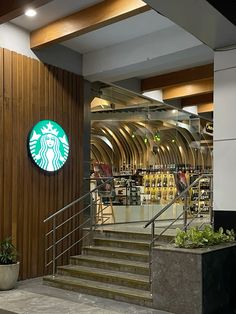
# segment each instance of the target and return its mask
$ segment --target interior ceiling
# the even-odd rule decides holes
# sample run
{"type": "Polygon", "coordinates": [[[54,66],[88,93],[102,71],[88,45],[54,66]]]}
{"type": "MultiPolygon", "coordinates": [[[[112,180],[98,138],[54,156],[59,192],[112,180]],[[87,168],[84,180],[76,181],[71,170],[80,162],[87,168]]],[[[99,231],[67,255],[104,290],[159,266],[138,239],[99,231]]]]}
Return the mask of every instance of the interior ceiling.
{"type": "MultiPolygon", "coordinates": [[[[63,45],[83,54],[86,65],[84,65],[83,74],[89,81],[102,80],[109,82],[135,77],[141,78],[182,69],[198,65],[206,64],[213,61],[213,51],[208,48],[216,49],[236,44],[236,35],[235,0],[220,1],[216,0],[181,0],[177,1],[169,0],[146,0],[144,1],[154,9],[87,33],[78,37],[62,42],[63,45]],[[175,23],[181,27],[181,38],[186,38],[187,34],[191,34],[195,37],[195,41],[189,37],[185,42],[182,49],[172,49],[178,45],[175,43],[165,49],[168,38],[164,36],[160,37],[164,30],[169,30],[174,27],[175,23]],[[128,56],[134,54],[133,63],[116,65],[114,51],[120,55],[127,47],[129,41],[135,48],[133,52],[128,51],[123,60],[128,60],[128,56]],[[92,60],[98,60],[97,64],[101,64],[100,68],[89,69],[92,60]],[[158,42],[158,48],[144,39],[150,38],[153,43],[158,42]],[[112,63],[113,67],[103,65],[106,59],[108,65],[112,63]],[[135,39],[138,39],[140,48],[136,46],[135,39]],[[153,42],[153,34],[157,34],[153,42]],[[190,57],[189,50],[193,55],[190,57]]],[[[30,31],[37,29],[63,17],[104,1],[100,0],[54,0],[37,9],[37,17],[30,19],[24,15],[14,18],[11,22],[30,31]]],[[[169,32],[169,41],[174,43],[175,33],[169,32]]]]}
{"type": "MultiPolygon", "coordinates": [[[[167,18],[153,10],[146,12],[109,25],[60,43],[84,55],[84,60],[88,60],[86,65],[84,61],[83,74],[88,81],[104,80],[102,81],[112,82],[134,77],[141,78],[163,73],[170,72],[177,69],[182,69],[197,65],[206,64],[213,61],[213,54],[208,47],[202,45],[200,41],[189,39],[189,44],[186,42],[186,48],[168,49],[162,48],[162,43],[166,41],[162,34],[163,30],[170,30],[176,25],[167,18]],[[116,66],[115,61],[114,51],[107,51],[113,47],[118,54],[126,49],[125,45],[137,39],[139,42],[140,49],[134,49],[133,53],[127,52],[129,56],[134,53],[133,60],[134,64],[116,66]],[[101,58],[106,59],[114,66],[108,70],[104,68],[96,69],[91,73],[86,70],[91,63],[90,58],[93,60],[100,60],[100,64],[104,63],[101,58]],[[156,48],[152,47],[153,34],[157,34],[155,41],[159,43],[158,48],[160,52],[155,52],[156,48]],[[147,41],[145,42],[149,38],[150,45],[147,48],[147,41]],[[97,53],[90,57],[90,53],[97,53]],[[107,54],[106,58],[102,55],[107,54]],[[159,31],[161,37],[159,38],[159,31]]],[[[66,16],[103,1],[99,0],[55,0],[38,8],[36,17],[32,19],[22,15],[12,20],[11,22],[30,31],[37,29],[65,16],[66,16]]],[[[179,28],[183,38],[186,38],[186,31],[179,28]]],[[[175,38],[175,34],[170,31],[171,37],[175,38]]],[[[129,60],[127,55],[123,60],[129,60]]]]}
{"type": "Polygon", "coordinates": [[[63,45],[68,47],[81,53],[85,53],[91,51],[101,49],[113,45],[152,33],[174,25],[171,21],[155,12],[154,10],[149,10],[151,11],[146,12],[102,28],[98,30],[94,31],[73,39],[64,42],[63,45]]]}
{"type": "Polygon", "coordinates": [[[50,23],[51,22],[68,15],[86,8],[98,3],[102,2],[104,0],[54,0],[45,5],[42,6],[37,9],[37,15],[32,19],[24,15],[22,15],[10,21],[13,23],[29,31],[31,31],[41,27],[50,23]]]}

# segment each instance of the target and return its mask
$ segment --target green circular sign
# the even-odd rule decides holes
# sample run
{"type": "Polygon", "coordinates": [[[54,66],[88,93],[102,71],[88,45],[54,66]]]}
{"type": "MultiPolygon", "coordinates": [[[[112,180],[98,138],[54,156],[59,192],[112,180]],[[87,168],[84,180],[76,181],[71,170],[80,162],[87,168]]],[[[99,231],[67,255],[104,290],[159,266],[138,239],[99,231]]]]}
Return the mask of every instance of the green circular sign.
{"type": "Polygon", "coordinates": [[[65,163],[68,157],[69,153],[69,144],[67,136],[61,126],[55,122],[50,120],[42,120],[35,125],[30,133],[29,138],[29,150],[32,157],[34,161],[41,169],[52,172],[57,170],[61,168],[65,163]]]}

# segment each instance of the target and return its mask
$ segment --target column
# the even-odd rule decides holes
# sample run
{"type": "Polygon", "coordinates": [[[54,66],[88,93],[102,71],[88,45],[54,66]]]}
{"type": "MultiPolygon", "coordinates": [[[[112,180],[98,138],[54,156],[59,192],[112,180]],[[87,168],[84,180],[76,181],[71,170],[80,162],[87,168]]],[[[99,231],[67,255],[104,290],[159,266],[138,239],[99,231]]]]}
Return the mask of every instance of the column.
{"type": "Polygon", "coordinates": [[[232,228],[236,229],[236,49],[231,50],[219,51],[215,53],[214,67],[214,102],[215,106],[214,111],[214,223],[216,230],[221,226],[228,229],[232,228]]]}

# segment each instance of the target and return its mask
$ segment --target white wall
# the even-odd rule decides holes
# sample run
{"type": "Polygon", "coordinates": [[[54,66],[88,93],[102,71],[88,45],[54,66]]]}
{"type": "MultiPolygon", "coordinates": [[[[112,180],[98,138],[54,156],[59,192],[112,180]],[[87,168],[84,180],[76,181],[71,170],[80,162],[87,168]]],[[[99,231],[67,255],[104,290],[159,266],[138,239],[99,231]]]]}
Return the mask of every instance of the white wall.
{"type": "Polygon", "coordinates": [[[218,52],[215,53],[214,86],[214,210],[223,210],[236,211],[236,48],[235,50],[218,52]]]}
{"type": "Polygon", "coordinates": [[[45,63],[50,64],[77,74],[82,74],[82,56],[78,53],[68,48],[61,45],[54,45],[47,48],[41,49],[34,52],[30,48],[30,37],[29,32],[11,23],[7,23],[0,25],[0,47],[7,49],[32,58],[40,60],[45,63]]]}
{"type": "Polygon", "coordinates": [[[29,57],[37,59],[36,55],[34,54],[30,48],[30,42],[29,33],[25,30],[10,23],[0,24],[0,47],[5,48],[9,50],[17,52],[17,53],[22,54],[29,57]]]}

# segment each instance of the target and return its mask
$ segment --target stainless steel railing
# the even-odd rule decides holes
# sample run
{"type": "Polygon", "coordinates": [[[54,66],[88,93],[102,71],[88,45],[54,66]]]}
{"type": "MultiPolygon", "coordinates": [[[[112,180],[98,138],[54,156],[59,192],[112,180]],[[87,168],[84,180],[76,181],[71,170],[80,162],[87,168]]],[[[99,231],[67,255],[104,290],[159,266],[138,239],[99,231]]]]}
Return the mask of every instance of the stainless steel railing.
{"type": "MultiPolygon", "coordinates": [[[[213,180],[212,182],[213,174],[202,174],[194,181],[183,191],[178,195],[169,203],[148,221],[144,226],[145,229],[151,224],[151,241],[149,247],[149,278],[151,289],[152,287],[152,262],[153,264],[152,255],[153,247],[155,242],[165,233],[178,221],[183,217],[183,225],[182,229],[185,230],[189,227],[202,211],[204,209],[198,208],[198,210],[188,223],[189,197],[188,195],[191,188],[197,185],[202,179],[206,178],[210,178],[210,199],[211,203],[209,205],[209,223],[212,224],[213,222],[213,180]],[[155,224],[158,218],[164,213],[175,203],[184,197],[184,203],[183,210],[169,225],[165,227],[163,231],[156,236],[155,235],[155,224]]],[[[198,197],[198,202],[201,195],[199,192],[198,197]]]]}
{"type": "MultiPolygon", "coordinates": [[[[109,205],[100,207],[99,211],[94,210],[99,200],[93,200],[93,195],[101,189],[105,185],[113,181],[113,177],[111,178],[106,177],[101,179],[106,180],[97,186],[89,192],[71,202],[48,217],[44,221],[44,223],[52,222],[52,227],[45,235],[45,268],[52,264],[52,273],[55,277],[56,269],[56,263],[58,259],[91,234],[98,224],[98,217],[109,205]],[[77,225],[64,235],[57,236],[57,231],[62,228],[65,224],[70,223],[77,217],[78,217],[87,210],[91,210],[89,216],[87,219],[77,226],[77,225]],[[87,233],[71,244],[63,250],[63,245],[61,251],[57,254],[57,249],[58,245],[62,243],[62,241],[73,235],[75,232],[80,230],[86,226],[89,226],[87,233]],[[69,209],[73,206],[80,203],[86,199],[87,197],[89,201],[88,204],[77,212],[65,219],[62,217],[60,222],[58,224],[57,219],[60,215],[65,213],[69,209]],[[51,259],[48,258],[50,251],[52,256],[51,259]],[[49,237],[51,236],[51,242],[49,237]]],[[[99,225],[103,224],[110,218],[105,218],[99,225]]]]}

